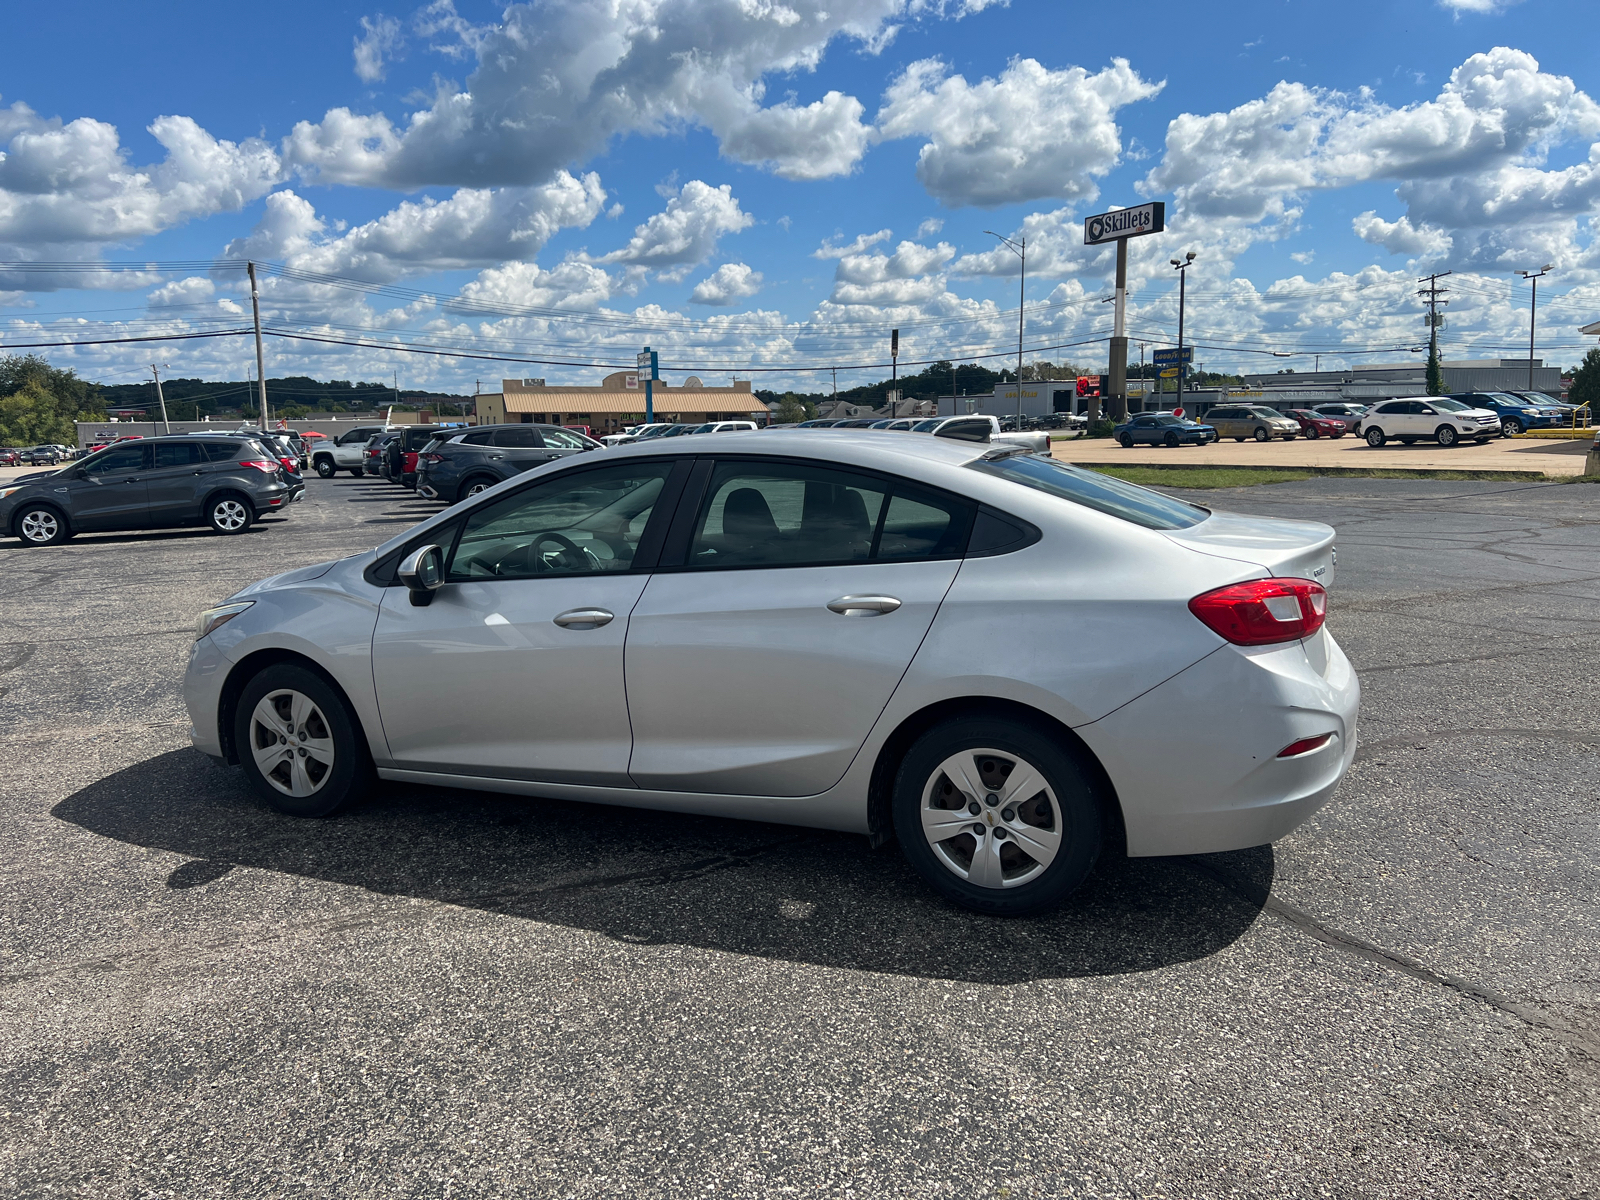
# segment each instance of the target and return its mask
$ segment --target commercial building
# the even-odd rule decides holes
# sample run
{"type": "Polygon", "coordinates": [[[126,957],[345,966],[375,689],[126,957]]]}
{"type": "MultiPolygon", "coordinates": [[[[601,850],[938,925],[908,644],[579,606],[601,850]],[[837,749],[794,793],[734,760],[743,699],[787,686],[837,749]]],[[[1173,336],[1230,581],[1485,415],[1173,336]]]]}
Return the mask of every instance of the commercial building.
{"type": "MultiPolygon", "coordinates": [[[[1426,367],[1424,363],[1374,365],[1331,371],[1249,374],[1244,376],[1244,390],[1264,403],[1297,405],[1343,401],[1366,404],[1401,396],[1421,395],[1426,393],[1426,367]]],[[[1491,391],[1529,388],[1529,359],[1478,359],[1441,362],[1446,392],[1491,391]]],[[[1545,366],[1543,360],[1533,359],[1532,388],[1557,398],[1561,393],[1561,369],[1545,366]]]]}
{"type": "MultiPolygon", "coordinates": [[[[617,372],[606,376],[598,386],[549,385],[542,379],[503,379],[501,393],[477,396],[478,424],[517,422],[588,426],[596,435],[619,432],[624,426],[643,422],[645,413],[645,387],[637,372],[617,372]]],[[[753,395],[749,381],[739,381],[727,387],[707,386],[693,375],[676,387],[660,381],[653,386],[653,412],[657,422],[699,423],[718,420],[753,420],[763,424],[769,415],[766,407],[753,395]]]]}

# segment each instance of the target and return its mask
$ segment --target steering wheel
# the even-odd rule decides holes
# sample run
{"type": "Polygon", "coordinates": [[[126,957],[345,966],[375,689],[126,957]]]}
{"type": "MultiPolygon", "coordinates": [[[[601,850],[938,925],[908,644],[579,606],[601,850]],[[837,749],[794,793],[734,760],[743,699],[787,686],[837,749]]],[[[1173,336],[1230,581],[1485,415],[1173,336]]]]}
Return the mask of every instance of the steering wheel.
{"type": "Polygon", "coordinates": [[[515,572],[520,565],[522,572],[539,573],[551,570],[552,566],[539,550],[544,544],[553,543],[559,547],[557,561],[560,567],[569,571],[586,571],[598,569],[598,564],[587,552],[565,535],[553,531],[537,534],[525,545],[499,561],[495,567],[495,574],[505,574],[508,566],[515,572]]]}

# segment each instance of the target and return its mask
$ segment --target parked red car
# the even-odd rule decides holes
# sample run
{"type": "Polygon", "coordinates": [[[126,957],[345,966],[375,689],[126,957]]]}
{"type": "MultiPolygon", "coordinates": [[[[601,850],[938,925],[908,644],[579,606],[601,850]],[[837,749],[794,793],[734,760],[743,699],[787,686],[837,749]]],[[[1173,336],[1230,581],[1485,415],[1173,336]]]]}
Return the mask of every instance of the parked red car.
{"type": "Polygon", "coordinates": [[[1341,421],[1326,417],[1307,409],[1284,409],[1284,415],[1296,420],[1300,425],[1302,434],[1309,439],[1314,439],[1324,436],[1334,439],[1344,436],[1347,431],[1346,425],[1341,421]]]}
{"type": "Polygon", "coordinates": [[[0,448],[0,466],[14,466],[19,464],[20,458],[17,450],[10,448],[0,448]]]}

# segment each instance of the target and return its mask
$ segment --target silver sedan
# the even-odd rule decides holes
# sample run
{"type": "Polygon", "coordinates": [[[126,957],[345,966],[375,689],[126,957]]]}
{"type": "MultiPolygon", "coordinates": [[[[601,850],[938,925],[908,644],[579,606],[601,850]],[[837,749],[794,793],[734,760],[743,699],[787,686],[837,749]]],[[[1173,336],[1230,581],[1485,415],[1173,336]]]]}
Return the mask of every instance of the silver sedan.
{"type": "Polygon", "coordinates": [[[261,799],[292,815],[322,816],[387,780],[772,821],[898,838],[912,865],[944,897],[982,912],[1022,915],[1054,906],[1083,881],[1106,845],[1139,856],[1210,852],[1263,844],[1291,831],[1331,797],[1355,753],[1359,684],[1324,622],[1334,567],[1333,531],[1325,525],[1230,516],[1015,448],[946,439],[803,431],[654,441],[535,469],[440,513],[375,550],[260,581],[201,615],[184,685],[197,748],[238,765],[261,799]]]}

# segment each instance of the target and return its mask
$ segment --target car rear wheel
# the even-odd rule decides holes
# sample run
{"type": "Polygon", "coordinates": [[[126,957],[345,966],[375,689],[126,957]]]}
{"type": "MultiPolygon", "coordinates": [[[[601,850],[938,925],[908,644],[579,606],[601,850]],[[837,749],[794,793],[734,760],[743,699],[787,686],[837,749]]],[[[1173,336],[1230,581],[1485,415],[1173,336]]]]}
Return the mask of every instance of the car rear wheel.
{"type": "Polygon", "coordinates": [[[1385,445],[1387,439],[1383,430],[1379,428],[1373,427],[1366,430],[1364,438],[1368,445],[1375,448],[1380,448],[1385,445]]]}
{"type": "Polygon", "coordinates": [[[254,520],[254,513],[249,503],[242,497],[231,493],[215,497],[207,503],[206,514],[209,524],[218,534],[231,535],[244,533],[254,520]]]}
{"type": "Polygon", "coordinates": [[[1454,426],[1442,425],[1436,430],[1436,439],[1439,445],[1447,448],[1455,446],[1460,438],[1454,426]]]}
{"type": "Polygon", "coordinates": [[[315,463],[315,469],[318,476],[325,479],[332,478],[336,473],[337,469],[331,458],[323,456],[317,459],[315,463]]]}
{"type": "Polygon", "coordinates": [[[370,786],[373,773],[368,753],[359,733],[359,725],[338,693],[320,676],[304,667],[277,663],[262,670],[243,689],[235,717],[234,740],[240,763],[253,791],[274,808],[293,816],[324,817],[364,794],[370,786]]]}
{"type": "Polygon", "coordinates": [[[464,498],[477,495],[494,486],[499,481],[487,476],[475,476],[468,479],[461,489],[461,494],[464,498]]]}
{"type": "Polygon", "coordinates": [[[16,515],[14,528],[22,542],[29,546],[42,546],[59,544],[71,536],[66,520],[54,509],[44,504],[27,505],[16,515]]]}
{"type": "Polygon", "coordinates": [[[1103,838],[1100,812],[1082,768],[1057,740],[1029,726],[990,718],[949,719],[927,731],[908,751],[898,771],[892,804],[895,829],[909,862],[931,887],[956,905],[994,915],[1025,916],[1055,907],[1084,881],[1097,859],[1103,838]]]}

